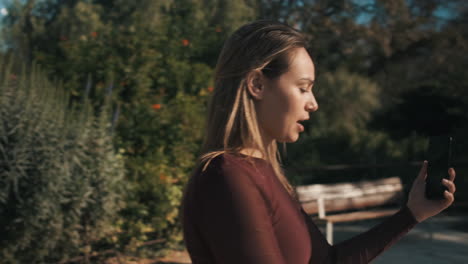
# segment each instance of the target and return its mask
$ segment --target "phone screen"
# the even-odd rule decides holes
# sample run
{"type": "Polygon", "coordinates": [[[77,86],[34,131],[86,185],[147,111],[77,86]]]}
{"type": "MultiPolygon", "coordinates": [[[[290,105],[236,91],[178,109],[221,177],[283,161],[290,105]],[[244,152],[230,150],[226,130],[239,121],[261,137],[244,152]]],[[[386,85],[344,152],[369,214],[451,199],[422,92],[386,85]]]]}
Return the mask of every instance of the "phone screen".
{"type": "Polygon", "coordinates": [[[426,158],[428,162],[428,166],[426,182],[426,197],[433,200],[444,199],[443,192],[448,189],[442,184],[442,178],[449,178],[448,169],[451,165],[452,156],[453,140],[452,136],[443,135],[445,136],[434,136],[430,137],[429,142],[429,147],[427,153],[426,158]]]}

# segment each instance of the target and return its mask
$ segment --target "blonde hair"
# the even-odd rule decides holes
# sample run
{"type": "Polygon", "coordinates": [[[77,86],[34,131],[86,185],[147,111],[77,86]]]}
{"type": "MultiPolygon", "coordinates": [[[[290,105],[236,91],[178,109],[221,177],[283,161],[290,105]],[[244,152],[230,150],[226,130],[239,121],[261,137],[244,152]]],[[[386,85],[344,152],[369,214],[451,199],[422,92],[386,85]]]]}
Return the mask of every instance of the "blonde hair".
{"type": "Polygon", "coordinates": [[[289,62],[289,52],[298,47],[306,47],[306,41],[303,35],[291,27],[279,22],[261,20],[243,26],[236,31],[232,35],[225,43],[218,59],[215,74],[215,88],[209,106],[205,135],[198,168],[204,164],[202,171],[204,171],[212,159],[224,153],[238,153],[245,148],[252,148],[260,151],[262,155],[272,166],[277,177],[289,194],[297,199],[294,189],[288,181],[281,166],[281,156],[275,140],[270,146],[264,146],[259,127],[254,101],[247,89],[247,75],[253,71],[260,70],[268,78],[275,79],[288,70],[289,62]]]}

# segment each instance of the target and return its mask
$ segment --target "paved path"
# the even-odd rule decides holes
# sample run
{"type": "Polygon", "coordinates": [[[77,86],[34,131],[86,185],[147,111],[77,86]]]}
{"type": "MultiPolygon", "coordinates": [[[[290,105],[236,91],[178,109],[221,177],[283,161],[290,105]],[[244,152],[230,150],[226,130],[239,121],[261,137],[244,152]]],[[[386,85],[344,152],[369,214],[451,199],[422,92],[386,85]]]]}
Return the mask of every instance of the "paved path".
{"type": "MultiPolygon", "coordinates": [[[[397,263],[402,264],[406,263],[419,264],[468,264],[468,215],[464,217],[460,216],[454,216],[440,215],[429,219],[419,224],[400,240],[371,263],[376,264],[392,264],[397,263]]],[[[379,222],[375,220],[358,223],[335,225],[335,241],[338,242],[363,232],[379,222]]]]}

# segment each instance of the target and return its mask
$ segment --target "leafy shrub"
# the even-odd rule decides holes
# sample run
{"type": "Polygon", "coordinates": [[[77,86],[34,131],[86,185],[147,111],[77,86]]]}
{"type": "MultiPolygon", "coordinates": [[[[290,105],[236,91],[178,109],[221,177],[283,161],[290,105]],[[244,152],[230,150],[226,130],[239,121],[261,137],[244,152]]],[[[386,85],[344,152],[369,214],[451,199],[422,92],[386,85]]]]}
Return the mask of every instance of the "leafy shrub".
{"type": "Polygon", "coordinates": [[[127,250],[133,251],[144,240],[165,239],[165,243],[159,245],[149,251],[175,246],[182,241],[178,211],[182,195],[183,188],[196,160],[202,138],[202,127],[204,123],[206,96],[192,96],[180,93],[166,104],[155,104],[151,106],[148,102],[136,106],[127,113],[126,117],[136,117],[121,123],[119,128],[121,132],[119,140],[125,150],[126,164],[129,172],[127,176],[130,189],[130,195],[126,208],[122,211],[122,215],[125,220],[121,227],[125,237],[121,237],[121,243],[128,243],[127,250]],[[139,140],[131,140],[132,135],[138,135],[139,140]],[[130,120],[141,123],[134,125],[130,120]],[[132,238],[136,243],[131,243],[132,238]]]}
{"type": "Polygon", "coordinates": [[[69,97],[59,85],[49,82],[35,66],[28,74],[25,70],[19,75],[10,72],[5,61],[0,61],[0,68],[0,234],[0,259],[7,263],[26,263],[49,262],[91,251],[91,243],[100,239],[106,234],[113,231],[113,222],[117,210],[123,206],[122,201],[123,190],[122,183],[124,173],[122,157],[114,152],[106,104],[100,113],[95,113],[85,99],[81,108],[75,105],[69,106],[69,97]]]}

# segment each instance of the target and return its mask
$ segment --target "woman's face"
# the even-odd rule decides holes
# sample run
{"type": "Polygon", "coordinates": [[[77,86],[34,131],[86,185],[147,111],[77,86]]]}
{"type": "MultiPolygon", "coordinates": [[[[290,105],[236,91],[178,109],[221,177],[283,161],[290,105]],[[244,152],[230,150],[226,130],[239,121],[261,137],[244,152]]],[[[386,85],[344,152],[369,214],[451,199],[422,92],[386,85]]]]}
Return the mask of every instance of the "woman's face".
{"type": "Polygon", "coordinates": [[[303,48],[297,48],[290,53],[290,64],[287,72],[274,79],[269,79],[263,76],[262,81],[263,89],[261,98],[257,101],[256,108],[261,132],[267,144],[274,139],[280,142],[295,142],[299,137],[299,133],[304,132],[304,128],[299,122],[309,119],[309,112],[313,112],[318,109],[318,105],[312,90],[315,78],[315,70],[314,65],[307,51],[303,48]]]}

